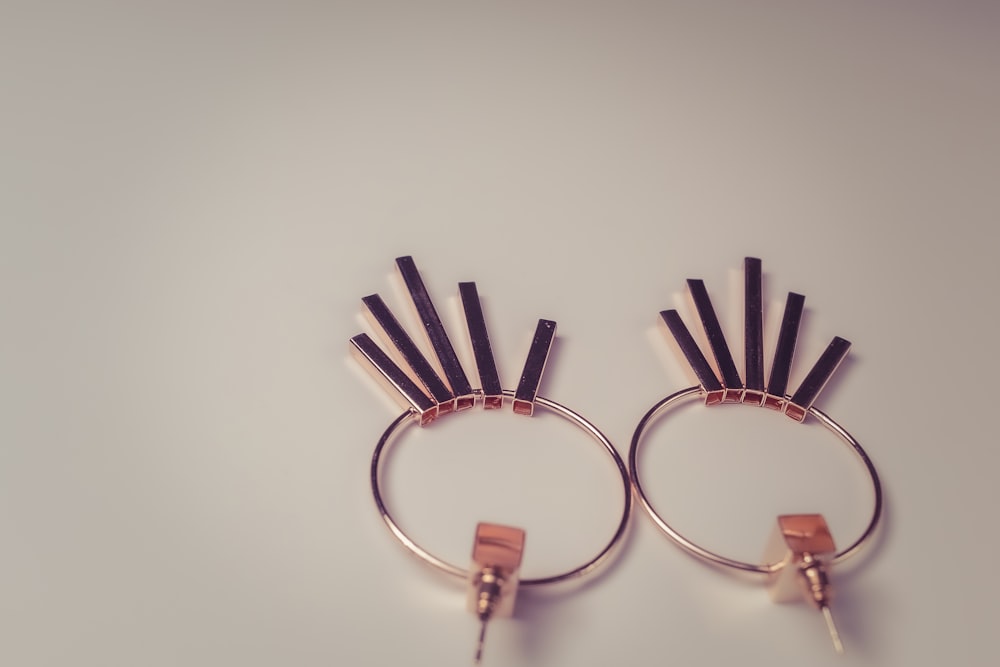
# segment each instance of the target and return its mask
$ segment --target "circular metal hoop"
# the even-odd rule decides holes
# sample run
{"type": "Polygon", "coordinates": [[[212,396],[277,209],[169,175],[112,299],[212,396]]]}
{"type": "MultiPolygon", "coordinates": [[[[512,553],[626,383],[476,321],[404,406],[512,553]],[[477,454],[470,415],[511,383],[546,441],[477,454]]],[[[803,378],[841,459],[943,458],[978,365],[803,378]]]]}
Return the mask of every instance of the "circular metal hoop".
{"type": "MultiPolygon", "coordinates": [[[[693,398],[704,395],[701,387],[695,386],[677,392],[656,403],[640,420],[633,435],[629,453],[629,466],[632,483],[639,501],[656,524],[669,538],[686,551],[699,558],[714,564],[743,571],[766,574],[781,568],[778,564],[754,564],[727,558],[705,549],[685,537],[667,523],[653,507],[646,496],[639,479],[637,459],[644,433],[657,419],[678,405],[693,398]]],[[[859,538],[834,556],[830,563],[841,562],[859,551],[873,536],[881,517],[883,501],[881,484],[876,469],[859,442],[831,418],[812,406],[808,412],[825,427],[839,437],[859,459],[868,473],[874,493],[874,508],[869,523],[859,538]]]]}
{"type": "MultiPolygon", "coordinates": [[[[551,576],[520,580],[520,586],[533,586],[556,583],[583,576],[598,568],[610,555],[614,547],[623,537],[627,528],[632,506],[632,484],[625,463],[608,438],[594,425],[579,414],[551,400],[539,396],[535,398],[535,405],[541,406],[572,423],[593,437],[613,460],[623,485],[623,509],[620,521],[611,539],[598,554],[574,569],[551,576]]],[[[453,576],[465,578],[469,575],[468,570],[454,565],[433,555],[420,546],[403,531],[392,517],[382,497],[379,478],[380,462],[390,441],[396,433],[412,422],[412,412],[408,410],[395,419],[382,434],[373,453],[370,472],[373,497],[380,515],[393,535],[412,553],[435,568],[453,576]]],[[[513,397],[513,392],[504,390],[504,396],[513,397]]]]}

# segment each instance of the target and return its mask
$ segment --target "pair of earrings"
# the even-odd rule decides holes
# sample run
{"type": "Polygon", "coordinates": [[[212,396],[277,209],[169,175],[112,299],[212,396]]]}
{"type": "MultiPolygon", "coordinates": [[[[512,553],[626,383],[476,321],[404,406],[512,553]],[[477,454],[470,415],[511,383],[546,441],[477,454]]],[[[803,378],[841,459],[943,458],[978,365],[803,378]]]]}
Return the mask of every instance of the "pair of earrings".
{"type": "Polygon", "coordinates": [[[776,602],[804,598],[824,615],[836,651],[844,651],[830,609],[829,567],[850,557],[871,540],[882,514],[882,491],[877,471],[858,441],[812,404],[847,354],[851,343],[836,336],[794,392],[786,392],[805,297],[789,292],[768,379],[764,378],[762,276],[760,259],[745,258],[745,383],[740,376],[703,281],[688,280],[688,287],[715,363],[714,369],[676,310],[661,311],[660,320],[689,363],[699,383],[660,400],[642,418],[634,431],[626,464],[609,439],[582,415],[537,394],[556,330],[556,322],[539,319],[517,388],[512,391],[502,387],[475,283],[459,283],[459,293],[480,387],[473,388],[411,257],[400,257],[395,262],[434,358],[427,357],[377,293],[363,298],[364,312],[384,347],[364,333],[349,339],[353,355],[404,409],[379,438],[371,463],[371,487],[378,511],[394,537],[416,556],[437,569],[467,581],[467,607],[481,622],[475,657],[480,662],[488,620],[512,614],[517,587],[546,585],[586,576],[606,562],[627,531],[634,496],[662,532],[685,551],[710,564],[765,576],[776,602]],[[427,426],[437,419],[481,405],[485,409],[502,409],[509,401],[515,413],[530,417],[538,407],[564,418],[587,434],[608,456],[622,482],[621,516],[613,535],[598,553],[569,571],[532,579],[519,578],[526,533],[520,528],[489,523],[478,523],[473,539],[471,564],[467,569],[442,560],[421,547],[400,528],[385,503],[380,485],[380,466],[392,440],[408,425],[427,426]],[[800,423],[811,417],[840,439],[862,462],[874,491],[874,510],[862,535],[839,552],[822,514],[779,515],[761,564],[725,558],[698,545],[669,525],[644,492],[637,458],[649,426],[679,405],[698,399],[710,406],[735,402],[772,409],[800,423]]]}

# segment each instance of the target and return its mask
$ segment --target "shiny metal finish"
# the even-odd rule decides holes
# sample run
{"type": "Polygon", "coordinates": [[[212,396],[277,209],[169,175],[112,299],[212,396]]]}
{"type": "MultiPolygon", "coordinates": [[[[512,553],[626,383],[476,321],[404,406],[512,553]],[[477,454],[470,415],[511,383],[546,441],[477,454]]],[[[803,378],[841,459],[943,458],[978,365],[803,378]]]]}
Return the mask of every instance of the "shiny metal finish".
{"type": "Polygon", "coordinates": [[[772,599],[776,602],[787,602],[804,599],[817,608],[828,599],[828,583],[824,574],[820,575],[814,571],[804,575],[797,570],[803,565],[803,570],[813,568],[836,553],[835,543],[823,516],[819,514],[779,515],[772,531],[763,554],[763,562],[781,566],[770,573],[769,583],[772,599]]]}
{"type": "Polygon", "coordinates": [[[777,601],[801,595],[823,613],[835,650],[843,653],[843,646],[829,606],[831,595],[827,567],[851,556],[871,540],[881,519],[883,501],[881,483],[873,464],[857,440],[833,420],[813,406],[815,399],[848,353],[850,342],[836,337],[790,398],[786,393],[805,297],[794,293],[788,295],[769,380],[765,387],[763,380],[763,330],[762,271],[760,259],[747,257],[744,263],[745,280],[744,301],[744,346],[747,383],[741,384],[703,281],[689,280],[688,285],[722,377],[718,378],[676,311],[663,311],[661,317],[680,346],[700,383],[666,397],[654,405],[640,420],[633,435],[628,456],[630,475],[637,499],[658,527],[675,543],[690,554],[713,565],[767,576],[777,601]],[[778,518],[778,528],[762,563],[749,563],[725,557],[696,544],[673,528],[652,505],[643,488],[638,464],[640,448],[647,429],[667,412],[686,401],[702,398],[711,406],[727,401],[774,408],[801,423],[810,414],[843,442],[861,461],[871,481],[874,507],[871,517],[862,534],[839,554],[821,515],[786,515],[778,518]]]}
{"type": "Polygon", "coordinates": [[[784,310],[767,387],[767,392],[763,406],[780,411],[784,410],[789,377],[805,300],[804,296],[790,291],[787,296],[784,310]]]}
{"type": "Polygon", "coordinates": [[[350,339],[356,357],[381,383],[405,410],[386,428],[374,449],[370,470],[370,481],[375,504],[391,533],[414,555],[442,572],[467,579],[469,605],[481,624],[475,660],[480,661],[488,621],[494,616],[511,614],[517,587],[555,583],[583,576],[601,566],[624,536],[631,513],[632,489],[627,467],[609,440],[591,423],[577,413],[537,394],[556,332],[556,322],[539,319],[516,392],[502,389],[475,283],[460,283],[459,288],[474,358],[482,385],[473,390],[411,257],[405,256],[395,261],[441,369],[434,368],[377,294],[362,299],[367,315],[389,348],[386,352],[363,333],[350,339]],[[467,570],[435,557],[407,536],[391,516],[380,490],[380,464],[392,440],[410,424],[426,425],[438,417],[474,406],[480,395],[485,409],[501,408],[506,398],[512,398],[514,413],[531,416],[538,405],[567,420],[591,436],[611,458],[621,478],[623,500],[621,520],[609,542],[595,556],[571,570],[549,576],[520,581],[518,575],[524,544],[524,532],[516,528],[482,523],[478,525],[471,567],[467,570]]]}
{"type": "Polygon", "coordinates": [[[780,564],[780,568],[769,575],[769,584],[773,601],[778,602],[788,602],[803,599],[816,609],[822,612],[835,649],[839,653],[843,653],[843,645],[830,608],[833,592],[827,569],[828,559],[836,553],[835,543],[824,517],[818,514],[779,515],[764,553],[764,562],[780,564]]]}
{"type": "Polygon", "coordinates": [[[706,405],[714,405],[723,402],[725,389],[676,310],[667,310],[660,313],[661,321],[665,326],[680,348],[704,391],[706,405]]]}
{"type": "Polygon", "coordinates": [[[519,528],[489,523],[479,523],[476,528],[469,579],[467,583],[467,607],[480,621],[481,625],[474,660],[477,664],[481,661],[487,624],[493,617],[511,617],[513,613],[519,578],[519,572],[525,545],[525,531],[519,528]]]}
{"type": "Polygon", "coordinates": [[[515,413],[530,416],[533,412],[537,393],[555,336],[557,326],[555,321],[540,319],[537,324],[536,330],[523,369],[519,383],[514,394],[513,409],[515,413]]]}
{"type": "Polygon", "coordinates": [[[744,388],[720,323],[714,309],[703,281],[696,279],[688,279],[687,284],[708,340],[709,345],[718,366],[722,383],[725,388],[723,402],[741,402],[744,388]]]}
{"type": "Polygon", "coordinates": [[[765,394],[762,286],[762,264],[759,258],[746,257],[744,261],[744,324],[745,390],[742,398],[743,402],[759,405],[763,402],[765,394]]]}
{"type": "Polygon", "coordinates": [[[418,318],[422,324],[428,342],[442,369],[446,381],[455,397],[456,410],[470,409],[474,404],[474,396],[468,379],[414,262],[410,256],[396,258],[397,269],[406,287],[418,318]]]}
{"type": "Polygon", "coordinates": [[[844,649],[840,635],[836,625],[829,604],[824,604],[819,608],[827,625],[828,630],[836,652],[839,654],[844,654],[844,649]]]}
{"type": "Polygon", "coordinates": [[[447,414],[455,409],[455,397],[438,375],[432,366],[378,294],[373,294],[362,299],[364,313],[372,325],[387,343],[392,351],[399,355],[404,370],[408,370],[416,381],[423,386],[438,405],[438,415],[447,414]]]}
{"type": "MultiPolygon", "coordinates": [[[[535,396],[534,404],[550,411],[574,424],[594,439],[610,457],[622,480],[622,514],[617,527],[608,543],[594,556],[582,564],[570,570],[545,577],[520,580],[520,586],[534,586],[556,583],[584,576],[594,571],[610,557],[614,548],[624,537],[631,512],[632,502],[632,488],[628,470],[610,440],[593,424],[577,413],[555,402],[540,396],[535,396]]],[[[380,470],[381,462],[395,436],[413,422],[411,412],[404,412],[391,423],[379,439],[373,454],[370,470],[371,487],[376,506],[383,520],[393,535],[413,554],[431,566],[447,574],[464,579],[471,577],[469,570],[447,562],[430,553],[405,534],[393,518],[383,499],[380,487],[380,470]]],[[[513,392],[505,390],[503,395],[513,397],[513,392]]]]}
{"type": "Polygon", "coordinates": [[[803,421],[810,407],[847,355],[851,346],[851,342],[836,336],[831,342],[788,402],[785,408],[785,414],[797,421],[803,421]]]}
{"type": "Polygon", "coordinates": [[[807,416],[814,401],[848,353],[851,343],[836,336],[789,401],[786,393],[804,302],[803,295],[789,292],[768,383],[763,386],[763,321],[761,260],[747,256],[745,260],[745,287],[744,346],[746,358],[747,386],[742,383],[703,281],[691,279],[687,283],[720,374],[716,373],[675,309],[659,313],[662,320],[682,351],[703,389],[707,406],[731,402],[739,402],[766,407],[785,413],[795,421],[802,422],[807,416]]]}
{"type": "Polygon", "coordinates": [[[366,334],[360,334],[350,339],[352,353],[354,357],[376,380],[383,388],[402,408],[410,410],[422,426],[434,420],[438,414],[438,405],[366,334]]]}
{"type": "Polygon", "coordinates": [[[507,580],[504,577],[504,572],[497,568],[489,566],[475,572],[470,588],[474,601],[472,610],[477,616],[480,621],[480,630],[478,635],[474,660],[477,665],[481,662],[489,620],[495,615],[495,611],[505,594],[507,580]]]}
{"type": "Polygon", "coordinates": [[[483,596],[479,588],[483,580],[482,572],[490,569],[493,573],[488,579],[499,581],[501,588],[489,603],[488,615],[507,618],[513,614],[515,597],[525,545],[525,531],[519,528],[490,523],[482,522],[477,524],[472,552],[467,604],[468,609],[481,617],[486,612],[483,596]]]}
{"type": "MultiPolygon", "coordinates": [[[[644,491],[637,461],[644,435],[650,426],[671,410],[685,402],[703,397],[703,389],[695,386],[677,392],[656,403],[639,421],[632,438],[628,457],[630,474],[637,498],[656,525],[675,543],[689,553],[712,564],[737,570],[768,575],[780,569],[781,563],[748,563],[725,557],[710,551],[691,541],[674,529],[652,505],[644,491]]],[[[859,442],[837,423],[815,407],[809,407],[808,412],[845,444],[862,463],[869,477],[873,493],[873,510],[870,520],[861,535],[846,548],[831,557],[829,564],[841,562],[857,552],[872,539],[882,516],[883,498],[881,483],[876,469],[859,442]]]]}
{"type": "Polygon", "coordinates": [[[499,409],[503,407],[503,390],[491,344],[480,299],[474,282],[461,282],[459,288],[464,316],[479,377],[484,409],[499,409]]]}

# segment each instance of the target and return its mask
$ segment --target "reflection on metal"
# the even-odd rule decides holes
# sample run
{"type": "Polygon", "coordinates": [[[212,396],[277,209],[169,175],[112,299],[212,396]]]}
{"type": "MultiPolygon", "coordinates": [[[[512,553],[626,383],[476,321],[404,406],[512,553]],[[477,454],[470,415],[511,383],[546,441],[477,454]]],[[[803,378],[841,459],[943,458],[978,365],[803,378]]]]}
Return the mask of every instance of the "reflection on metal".
{"type": "Polygon", "coordinates": [[[687,283],[711,350],[718,366],[721,381],[725,389],[723,402],[738,402],[742,400],[743,385],[719,321],[703,281],[696,279],[689,279],[687,283]]]}
{"type": "Polygon", "coordinates": [[[774,568],[769,576],[769,582],[772,598],[776,602],[786,602],[804,599],[823,614],[835,649],[839,653],[843,653],[843,646],[830,609],[832,591],[827,570],[828,561],[836,555],[836,547],[824,517],[819,514],[779,515],[764,555],[764,560],[774,568]]]}
{"type": "Polygon", "coordinates": [[[422,324],[428,341],[441,367],[446,381],[455,397],[456,410],[464,410],[474,406],[474,395],[469,381],[417,269],[411,256],[396,258],[396,265],[406,287],[418,318],[422,324]]]}
{"type": "Polygon", "coordinates": [[[660,530],[684,551],[708,563],[744,573],[753,573],[767,577],[775,601],[804,598],[821,611],[836,652],[843,653],[843,646],[829,605],[832,597],[828,568],[852,556],[872,540],[881,518],[883,503],[881,482],[875,467],[860,443],[836,422],[812,404],[849,351],[850,343],[838,336],[831,343],[791,397],[786,394],[805,297],[789,292],[767,385],[763,383],[763,338],[762,271],[760,259],[745,258],[744,329],[746,380],[741,402],[750,405],[762,405],[779,411],[800,422],[809,416],[836,436],[859,458],[868,475],[874,492],[872,515],[860,536],[838,553],[824,518],[819,514],[781,515],[762,563],[744,562],[712,552],[677,531],[653,506],[643,487],[639,454],[647,430],[659,419],[684,402],[702,399],[710,405],[733,401],[732,389],[738,380],[718,322],[701,280],[687,281],[723,378],[719,378],[676,311],[661,311],[661,319],[679,345],[700,383],[669,395],[652,406],[640,420],[633,433],[628,458],[631,479],[636,498],[660,530]]]}
{"type": "Polygon", "coordinates": [[[531,416],[534,410],[534,405],[541,379],[556,333],[556,322],[549,320],[539,319],[533,339],[526,359],[518,386],[515,392],[513,407],[514,412],[522,415],[531,416]]]}
{"type": "Polygon", "coordinates": [[[681,351],[687,360],[705,394],[705,403],[710,406],[723,402],[725,390],[708,361],[700,349],[676,310],[667,310],[660,313],[661,321],[677,343],[681,351]]]}
{"type": "Polygon", "coordinates": [[[519,573],[525,542],[525,532],[518,528],[488,523],[479,523],[476,530],[468,585],[467,607],[481,622],[475,657],[476,664],[481,660],[487,624],[493,617],[510,617],[513,613],[519,578],[519,573]]]}
{"type": "Polygon", "coordinates": [[[425,425],[436,419],[438,412],[437,404],[394,362],[389,358],[367,334],[360,334],[350,339],[353,355],[399,405],[405,409],[411,409],[421,425],[425,425]]]}
{"type": "Polygon", "coordinates": [[[442,415],[452,411],[455,405],[454,396],[437,374],[429,362],[400,324],[379,295],[375,294],[363,298],[364,311],[371,324],[398,355],[404,369],[409,369],[414,379],[425,388],[438,405],[438,413],[442,415]]]}
{"type": "Polygon", "coordinates": [[[789,292],[787,297],[767,387],[767,394],[764,400],[764,406],[781,412],[785,407],[787,387],[803,309],[805,297],[800,294],[789,292]]]}
{"type": "Polygon", "coordinates": [[[799,422],[804,420],[810,407],[847,355],[851,346],[851,342],[839,337],[835,337],[828,346],[807,375],[786,406],[785,411],[786,415],[799,422]]]}
{"type": "Polygon", "coordinates": [[[703,281],[693,279],[687,280],[689,289],[721,376],[717,374],[687,328],[676,310],[661,311],[661,319],[677,343],[701,385],[707,405],[735,402],[767,407],[784,413],[800,423],[808,416],[810,407],[848,353],[851,343],[836,336],[790,399],[786,394],[804,303],[804,296],[790,292],[787,298],[767,386],[763,380],[763,344],[762,268],[760,259],[747,257],[744,264],[745,275],[744,342],[747,382],[743,385],[703,281]]]}
{"type": "Polygon", "coordinates": [[[762,272],[761,259],[748,257],[744,261],[745,286],[744,307],[744,331],[745,373],[746,377],[745,391],[741,401],[761,406],[765,395],[764,364],[762,285],[762,272]]]}
{"type": "Polygon", "coordinates": [[[504,399],[502,386],[492,348],[478,292],[474,282],[461,282],[459,286],[460,296],[475,362],[480,380],[484,409],[502,409],[504,399]]]}

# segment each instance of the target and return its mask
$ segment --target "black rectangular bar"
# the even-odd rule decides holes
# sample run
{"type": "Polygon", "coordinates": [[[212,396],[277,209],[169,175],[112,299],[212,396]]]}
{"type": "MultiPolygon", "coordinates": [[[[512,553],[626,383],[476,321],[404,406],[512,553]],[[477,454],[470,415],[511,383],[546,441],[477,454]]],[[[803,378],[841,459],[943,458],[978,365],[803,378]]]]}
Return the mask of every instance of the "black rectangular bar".
{"type": "Polygon", "coordinates": [[[503,405],[503,390],[491,345],[483,311],[475,282],[461,282],[458,287],[476,365],[480,380],[485,409],[500,409],[503,405]]]}
{"type": "Polygon", "coordinates": [[[745,285],[744,326],[744,338],[746,389],[742,401],[759,404],[764,400],[765,392],[763,345],[762,265],[760,258],[746,257],[744,263],[745,285]]]}
{"type": "Polygon", "coordinates": [[[430,423],[438,414],[437,405],[367,334],[360,334],[350,339],[353,356],[376,380],[401,407],[412,410],[422,426],[430,423]]]}
{"type": "Polygon", "coordinates": [[[737,402],[741,400],[742,396],[743,385],[722,329],[711,302],[703,281],[696,279],[688,279],[688,286],[708,340],[709,346],[718,365],[722,383],[726,389],[724,402],[737,402]]]}
{"type": "Polygon", "coordinates": [[[461,364],[412,257],[404,256],[396,259],[397,268],[404,282],[419,319],[422,324],[431,348],[441,366],[446,381],[455,397],[456,410],[471,408],[474,404],[474,397],[469,380],[461,364]]]}
{"type": "Polygon", "coordinates": [[[847,355],[851,346],[850,342],[840,337],[834,338],[809,372],[786,406],[785,413],[793,419],[800,422],[804,420],[807,413],[817,397],[847,355]]]}
{"type": "Polygon", "coordinates": [[[660,313],[661,320],[677,343],[693,371],[706,396],[706,404],[711,405],[723,402],[725,389],[717,377],[709,362],[700,349],[676,310],[667,310],[660,313]]]}
{"type": "Polygon", "coordinates": [[[515,413],[531,416],[533,412],[535,400],[542,376],[556,333],[556,322],[548,320],[540,319],[537,324],[532,343],[527,356],[513,402],[513,409],[515,413]]]}
{"type": "Polygon", "coordinates": [[[767,394],[763,406],[781,411],[785,403],[788,382],[802,314],[804,306],[804,296],[790,291],[787,296],[767,388],[767,394]]]}
{"type": "Polygon", "coordinates": [[[431,397],[438,405],[439,415],[453,411],[455,402],[453,394],[440,378],[429,362],[400,324],[379,295],[375,294],[362,298],[368,318],[381,335],[399,354],[405,366],[412,370],[416,380],[425,387],[431,397]]]}

